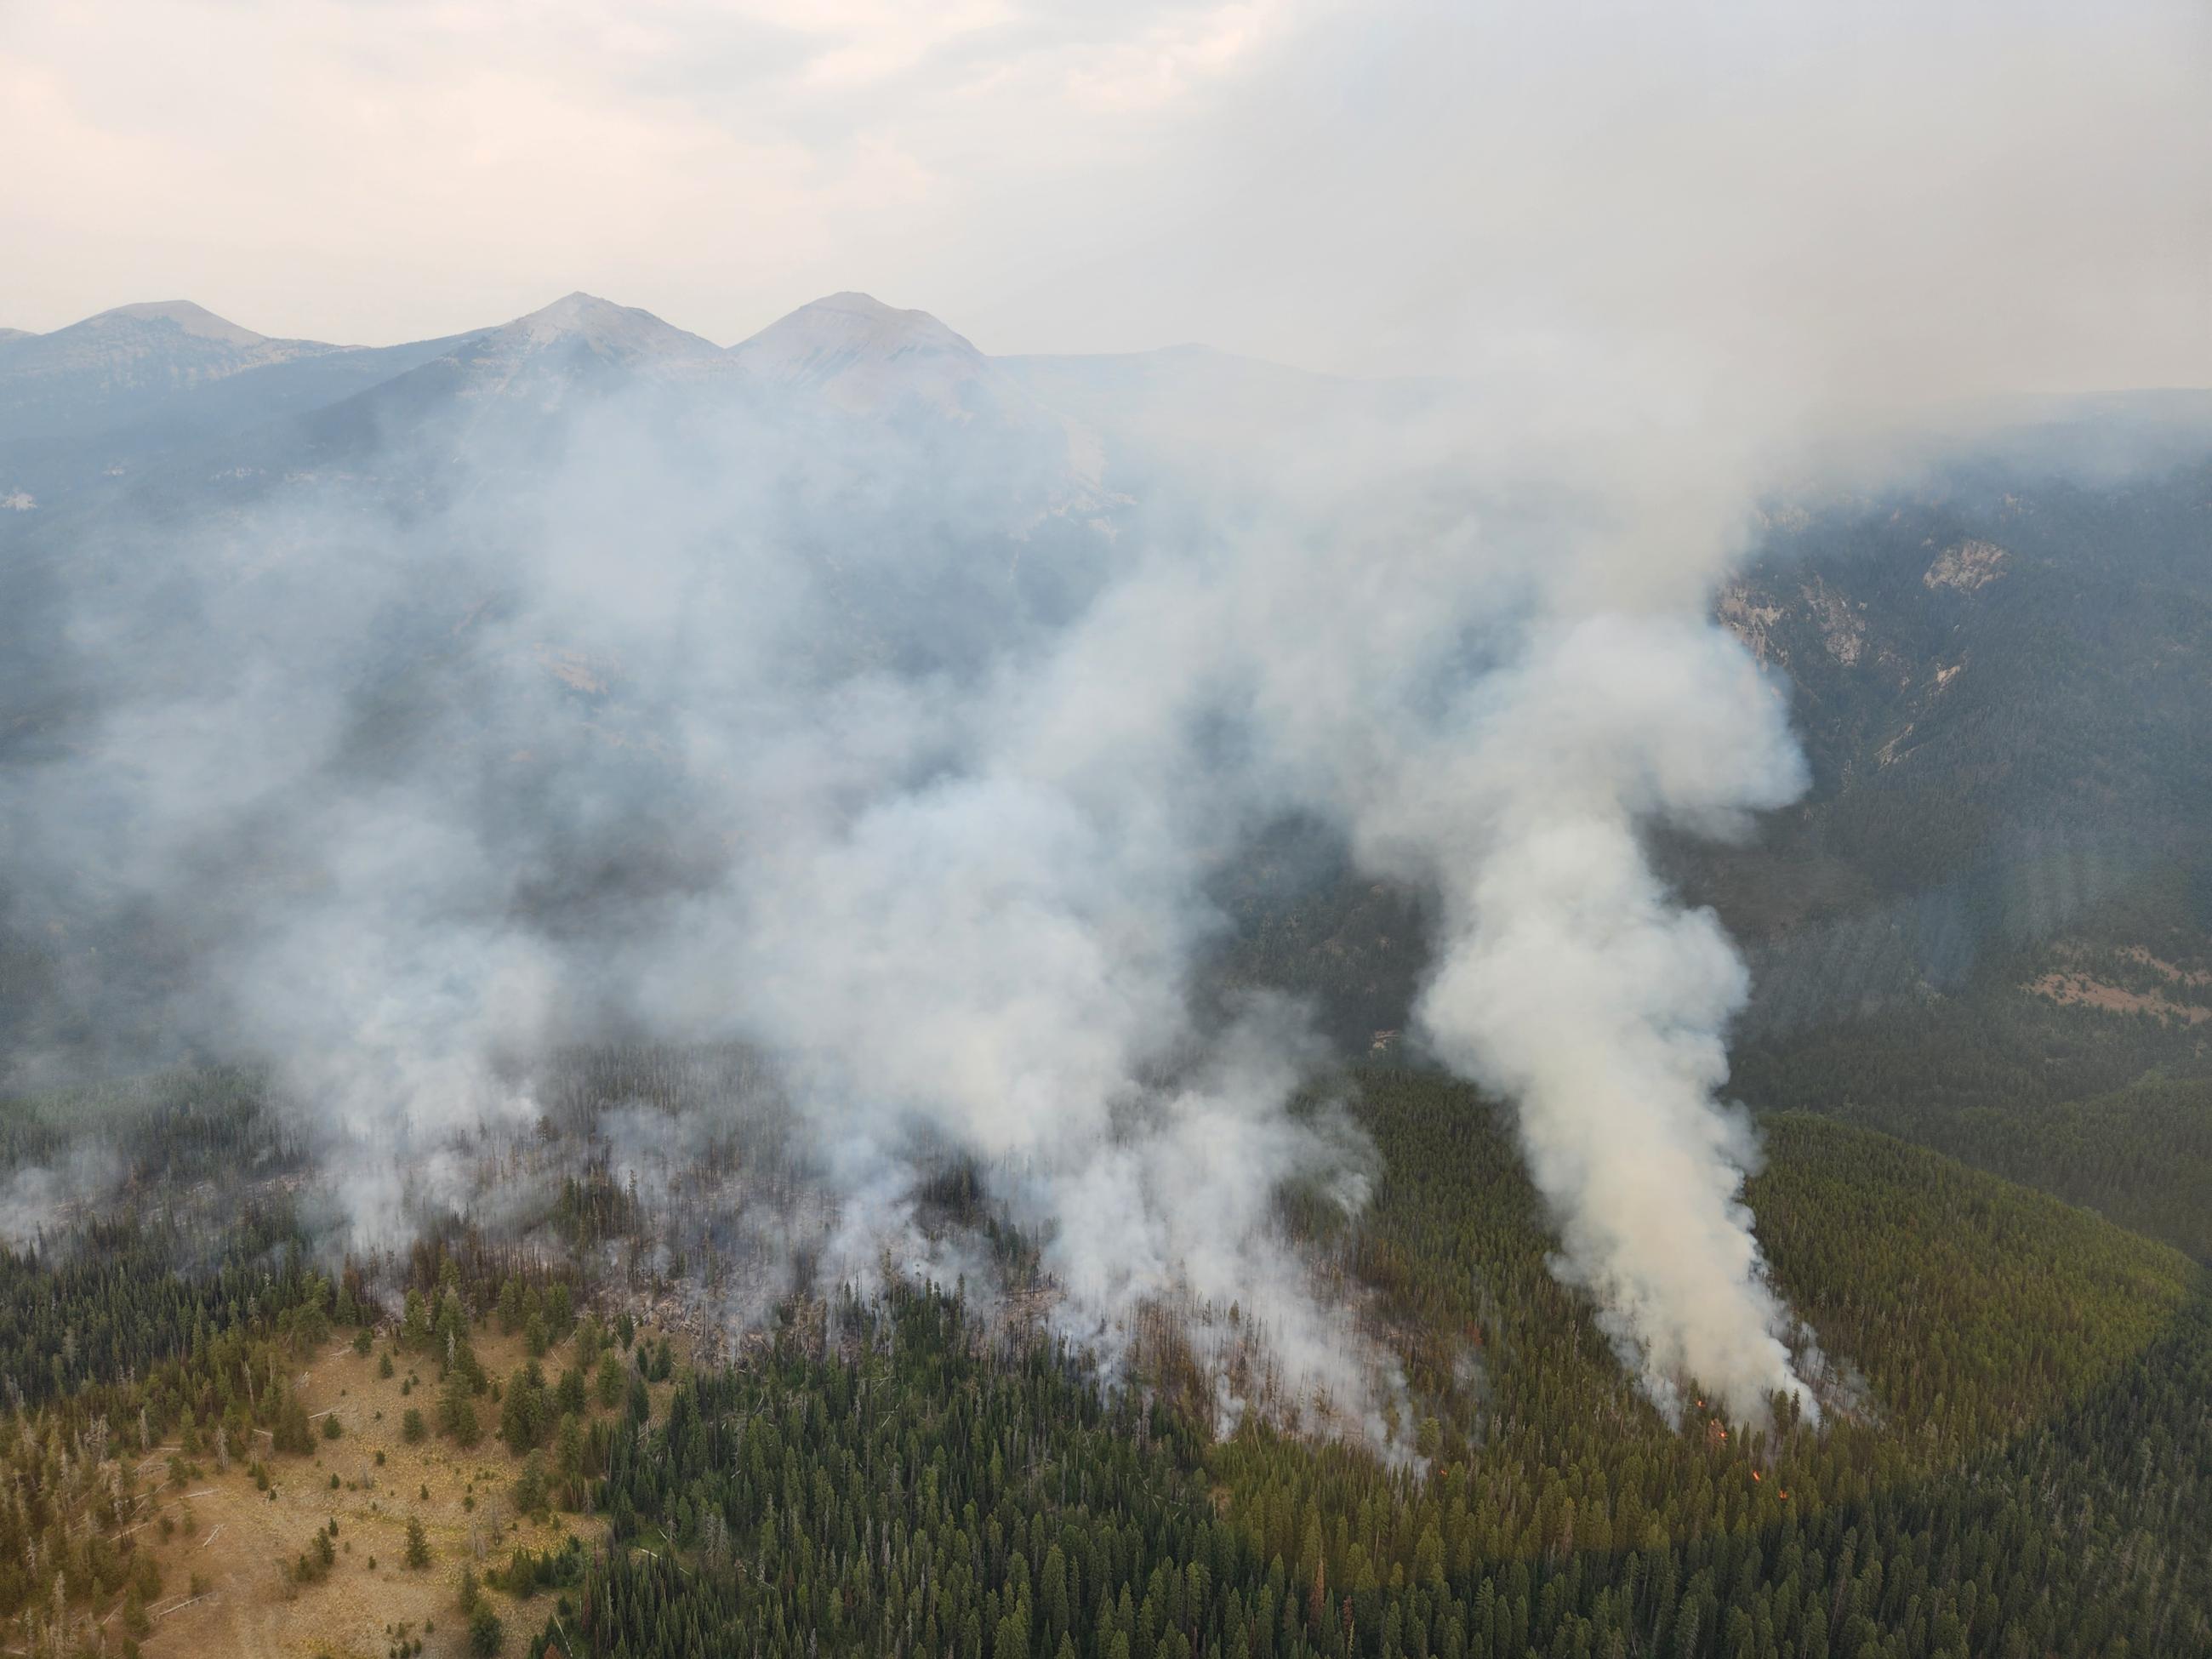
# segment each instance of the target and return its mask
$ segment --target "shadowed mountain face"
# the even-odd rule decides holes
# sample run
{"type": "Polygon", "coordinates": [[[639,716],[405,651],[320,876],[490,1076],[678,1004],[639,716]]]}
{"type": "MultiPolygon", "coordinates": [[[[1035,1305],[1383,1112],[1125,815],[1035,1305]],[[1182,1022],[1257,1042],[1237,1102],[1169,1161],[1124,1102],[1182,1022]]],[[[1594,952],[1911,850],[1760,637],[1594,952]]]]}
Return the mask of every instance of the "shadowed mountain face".
{"type": "Polygon", "coordinates": [[[1974,950],[2049,941],[2085,928],[2135,930],[2144,945],[2194,952],[2205,925],[2207,773],[2189,759],[2193,734],[2212,702],[2212,593],[2207,586],[2209,467],[2201,455],[2185,465],[2103,481],[2019,467],[1961,469],[1887,496],[1778,507],[1756,554],[1717,597],[1717,619],[1791,687],[1795,718],[1813,766],[1808,800],[1766,828],[1755,848],[1729,855],[1741,878],[1713,892],[1740,933],[1768,939],[1881,906],[1949,907],[1950,938],[1923,940],[1921,973],[1940,988],[1971,972],[1974,950]]]}
{"type": "MultiPolygon", "coordinates": [[[[2212,442],[2185,464],[2104,478],[2034,461],[1972,459],[1901,487],[1771,503],[1752,555],[1716,598],[1714,617],[1787,687],[1813,781],[1805,799],[1767,817],[1739,845],[1669,839],[1662,848],[1673,876],[1697,902],[1711,903],[1756,959],[1750,1029],[1792,1028],[1961,989],[1986,975],[2033,980],[2029,966],[2063,950],[2137,946],[2170,965],[2174,1018],[2198,1018],[2212,921],[2212,774],[2197,758],[2212,700],[2212,442]]],[[[1418,978],[1419,937],[1392,926],[1389,947],[1325,927],[1299,946],[1279,938],[1269,949],[1310,953],[1316,987],[1349,978],[1352,987],[1398,994],[1418,978]]],[[[1388,999],[1367,1005],[1378,1025],[1395,1025],[1388,999]]],[[[1347,906],[1334,896],[1316,902],[1315,921],[1347,906]]]]}

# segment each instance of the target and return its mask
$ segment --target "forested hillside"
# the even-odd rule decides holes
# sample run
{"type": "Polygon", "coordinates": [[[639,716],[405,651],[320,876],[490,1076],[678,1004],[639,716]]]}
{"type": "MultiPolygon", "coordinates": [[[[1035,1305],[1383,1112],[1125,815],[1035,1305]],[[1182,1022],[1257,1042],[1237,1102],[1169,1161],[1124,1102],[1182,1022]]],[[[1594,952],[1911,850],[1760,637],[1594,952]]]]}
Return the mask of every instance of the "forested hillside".
{"type": "Polygon", "coordinates": [[[1990,994],[1973,999],[1937,999],[1802,1032],[1790,1040],[1747,1042],[1739,1048],[1735,1085],[1748,1099],[1823,1111],[1930,1145],[1973,1164],[2097,1209],[2121,1224],[2172,1243],[2202,1261],[2212,1257],[2212,1080],[2204,1077],[2193,1036],[2181,1041],[2134,1015],[2051,1010],[2026,997],[1990,994]]]}
{"type": "Polygon", "coordinates": [[[1543,1272],[1544,1234],[1504,1139],[1467,1094],[1409,1074],[1378,1074],[1364,1093],[1389,1170],[1370,1222],[1339,1243],[1407,1344],[1422,1406],[1422,1463],[1393,1468],[1352,1447],[1317,1447],[1252,1426],[1210,1448],[1181,1417],[1093,1387],[1050,1351],[980,1366],[960,1340],[957,1310],[925,1297],[849,1317],[856,1333],[839,1353],[781,1348],[774,1364],[699,1378],[611,1468],[616,1536],[641,1547],[605,1557],[546,1635],[557,1650],[645,1655],[736,1650],[1058,1655],[2081,1654],[2206,1651],[2208,1432],[2201,1391],[2212,1377],[2212,1333],[2200,1278],[2176,1257],[2064,1207],[1888,1139],[1796,1117],[1773,1125],[1772,1163],[1753,1194],[1779,1277],[1832,1351],[1839,1382],[1822,1427],[1785,1417],[1773,1432],[1678,1434],[1632,1395],[1578,1301],[1543,1272]]]}
{"type": "MultiPolygon", "coordinates": [[[[1767,1164],[1748,1194],[1822,1410],[1818,1424],[1783,1401],[1768,1427],[1662,1417],[1610,1352],[1589,1299],[1547,1270],[1554,1243],[1500,1112],[1469,1091],[1421,1072],[1369,1069],[1316,1095],[1350,1098],[1379,1156],[1373,1201],[1354,1222],[1286,1193],[1282,1223],[1407,1371],[1393,1447],[1227,1416],[1162,1342],[1115,1378],[969,1290],[905,1285],[865,1303],[826,1283],[777,1309],[769,1338],[733,1361],[613,1337],[713,1261],[601,1247],[664,1224],[597,1176],[573,1104],[544,1146],[573,1174],[530,1231],[505,1243],[473,1228],[331,1277],[309,1269],[312,1228],[283,1208],[246,1218],[203,1271],[171,1272],[163,1255],[183,1246],[158,1212],[0,1255],[14,1407],[0,1435],[14,1492],[0,1517],[0,1607],[23,1651],[179,1651],[156,1614],[191,1599],[158,1517],[191,1507],[136,1472],[166,1446],[189,1462],[266,1443],[269,1482],[295,1493],[320,1448],[286,1380],[358,1332],[359,1364],[420,1376],[428,1450],[497,1439],[504,1472],[471,1490],[507,1519],[552,1518],[483,1553],[441,1554],[424,1652],[499,1651],[635,1658],[732,1652],[1158,1659],[1158,1655],[2025,1656],[2212,1653],[2212,1307],[2202,1269],[2094,1216],[1878,1133],[1800,1114],[1766,1122],[1767,1164]],[[472,1356],[524,1342],[504,1379],[472,1356]],[[558,1550],[562,1516],[606,1545],[558,1550]]],[[[200,1620],[281,1594],[336,1613],[335,1581],[377,1569],[344,1551],[320,1568],[314,1553],[201,1588],[200,1620]]],[[[614,1054],[568,1073],[577,1098],[689,1063],[614,1054]]],[[[234,1121],[252,1121],[253,1081],[170,1079],[149,1094],[230,1099],[234,1121]]],[[[332,1651],[384,1651],[374,1628],[332,1651]]],[[[386,1485],[387,1528],[414,1505],[386,1485]]]]}

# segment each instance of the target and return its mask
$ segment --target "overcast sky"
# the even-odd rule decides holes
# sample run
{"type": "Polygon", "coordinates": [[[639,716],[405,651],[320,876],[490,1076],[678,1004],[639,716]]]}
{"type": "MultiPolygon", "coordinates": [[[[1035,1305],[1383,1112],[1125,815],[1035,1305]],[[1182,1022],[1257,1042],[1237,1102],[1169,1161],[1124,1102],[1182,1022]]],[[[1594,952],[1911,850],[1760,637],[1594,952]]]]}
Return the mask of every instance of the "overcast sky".
{"type": "Polygon", "coordinates": [[[1917,394],[2212,382],[2212,8],[2197,0],[2074,3],[1441,4],[1316,0],[0,0],[0,324],[44,331],[125,301],[188,297],[260,331],[374,343],[447,333],[516,315],[583,287],[727,343],[819,294],[852,287],[933,312],[992,351],[1133,349],[1193,339],[1316,368],[1370,373],[1470,372],[1527,357],[1723,358],[1814,380],[1879,381],[1917,394]]]}

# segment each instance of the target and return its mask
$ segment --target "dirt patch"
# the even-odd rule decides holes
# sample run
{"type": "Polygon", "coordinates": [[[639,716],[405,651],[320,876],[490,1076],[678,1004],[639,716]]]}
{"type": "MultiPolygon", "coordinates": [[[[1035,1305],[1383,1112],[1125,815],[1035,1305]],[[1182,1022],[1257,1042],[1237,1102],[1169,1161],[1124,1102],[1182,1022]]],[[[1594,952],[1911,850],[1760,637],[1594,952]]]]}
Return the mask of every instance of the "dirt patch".
{"type": "Polygon", "coordinates": [[[2181,1004],[2157,993],[2131,990],[2096,979],[2081,972],[2057,971],[2046,974],[2023,988],[2060,1004],[2088,1006],[2106,1011],[2176,1018],[2193,1025],[2212,1018],[2212,1009],[2181,1004]]]}
{"type": "Polygon", "coordinates": [[[1825,648],[1834,660],[1846,666],[1856,665],[1863,653],[1866,641],[1866,623],[1844,595],[1817,576],[1802,590],[1812,617],[1820,630],[1825,648]]]}
{"type": "Polygon", "coordinates": [[[618,666],[610,659],[597,658],[582,652],[540,642],[535,647],[536,659],[541,667],[568,689],[589,695],[605,695],[619,672],[618,666]]]}
{"type": "Polygon", "coordinates": [[[2132,945],[2123,948],[2119,954],[2129,960],[2149,968],[2173,984],[2194,988],[2212,985],[2212,969],[2186,969],[2154,956],[2143,945],[2132,945]]]}
{"type": "MultiPolygon", "coordinates": [[[[257,1489],[244,1455],[221,1474],[209,1455],[184,1489],[162,1485],[158,1508],[179,1524],[167,1537],[151,1518],[134,1534],[161,1565],[164,1593],[148,1607],[154,1627],[142,1646],[149,1659],[197,1659],[215,1654],[247,1659],[383,1659],[388,1627],[404,1622],[425,1640],[425,1656],[461,1656],[467,1648],[457,1592],[463,1568],[500,1565],[518,1543],[549,1549],[572,1532],[591,1545],[605,1531],[598,1517],[556,1512],[543,1524],[514,1516],[505,1495],[523,1462],[489,1435],[466,1451],[436,1436],[407,1445],[399,1427],[409,1406],[434,1416],[435,1366],[421,1357],[396,1364],[392,1378],[377,1376],[380,1344],[367,1357],[337,1341],[314,1357],[294,1382],[319,1431],[315,1456],[268,1458],[274,1496],[257,1489]],[[338,1522],[336,1562],[324,1581],[293,1589],[283,1573],[333,1518],[338,1522]],[[409,1518],[422,1520],[433,1557],[427,1569],[404,1566],[409,1518]],[[339,1440],[320,1438],[322,1417],[334,1414],[344,1427],[339,1440]],[[422,1380],[410,1395],[400,1393],[410,1369],[422,1380]]],[[[538,1629],[552,1604],[544,1593],[526,1605],[484,1591],[508,1627],[508,1652],[520,1653],[524,1632],[538,1629]]],[[[482,1331],[473,1338],[479,1360],[501,1382],[526,1359],[523,1340],[482,1331]]],[[[560,1345],[542,1363],[550,1379],[574,1360],[570,1345],[560,1345]]],[[[146,1476],[158,1479],[166,1454],[148,1460],[146,1476]]],[[[479,1401],[479,1410],[495,1420],[497,1407],[479,1401]]],[[[653,1389],[662,1410],[667,1387],[653,1389]]]]}
{"type": "Polygon", "coordinates": [[[1923,585],[1931,590],[1943,586],[1962,592],[1972,592],[1990,583],[2002,574],[2001,565],[2007,556],[2005,550],[1990,542],[1971,539],[1942,553],[1923,574],[1923,585]]]}
{"type": "Polygon", "coordinates": [[[1749,588],[1739,582],[1723,590],[1717,607],[1721,625],[1750,649],[1759,662],[1787,665],[1787,653],[1774,635],[1774,629],[1787,615],[1782,605],[1759,603],[1749,588]]]}

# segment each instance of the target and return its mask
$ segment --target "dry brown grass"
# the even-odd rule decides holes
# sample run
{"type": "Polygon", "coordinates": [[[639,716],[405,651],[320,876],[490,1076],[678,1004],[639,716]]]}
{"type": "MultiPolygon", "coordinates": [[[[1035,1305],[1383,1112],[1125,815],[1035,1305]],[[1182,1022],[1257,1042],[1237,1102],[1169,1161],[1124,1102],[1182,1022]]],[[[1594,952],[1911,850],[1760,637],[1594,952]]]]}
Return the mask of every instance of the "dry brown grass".
{"type": "Polygon", "coordinates": [[[2086,1006],[2108,1012],[2147,1014],[2161,1018],[2174,1018],[2191,1025],[2212,1018],[2212,1011],[2202,1006],[2182,1004],[2154,992],[2137,991],[2102,981],[2079,972],[2058,971],[2045,974],[2025,988],[2033,994],[2063,1005],[2086,1006]]]}
{"type": "MultiPolygon", "coordinates": [[[[267,1457],[276,1497],[257,1490],[243,1455],[223,1474],[204,1455],[204,1478],[161,1488],[159,1508],[180,1523],[168,1538],[150,1521],[135,1534],[162,1568],[163,1595],[150,1606],[154,1628],[143,1644],[149,1659],[331,1656],[331,1659],[384,1659],[387,1626],[406,1622],[418,1637],[432,1623],[425,1656],[462,1655],[467,1649],[457,1591],[463,1567],[498,1565],[518,1542],[547,1549],[571,1531],[592,1544],[605,1530],[596,1517],[554,1513],[544,1525],[513,1515],[504,1495],[523,1465],[490,1433],[467,1452],[434,1435],[410,1447],[400,1434],[404,1410],[415,1405],[434,1424],[435,1366],[418,1358],[410,1365],[422,1382],[403,1398],[410,1363],[397,1359],[392,1378],[379,1378],[376,1361],[386,1341],[364,1358],[341,1339],[314,1356],[295,1382],[319,1432],[314,1456],[267,1457]],[[333,1516],[338,1523],[337,1564],[322,1583],[291,1588],[283,1572],[333,1516]],[[407,1520],[421,1517],[434,1559],[427,1570],[404,1566],[407,1520]],[[340,1440],[322,1439],[320,1415],[332,1411],[345,1426],[340,1440]],[[473,1523],[485,1541],[485,1559],[476,1563],[469,1544],[473,1523]],[[206,1580],[205,1595],[192,1598],[192,1575],[206,1580]]],[[[543,1594],[526,1607],[486,1589],[508,1628],[507,1652],[520,1655],[551,1605],[543,1594]]],[[[484,1331],[474,1341],[480,1361],[501,1383],[526,1358],[523,1340],[484,1331]]],[[[574,1358],[566,1343],[543,1362],[550,1379],[574,1358]]],[[[498,1407],[478,1401],[487,1430],[496,1425],[498,1407]]],[[[658,1411],[667,1389],[654,1389],[658,1411]]]]}

